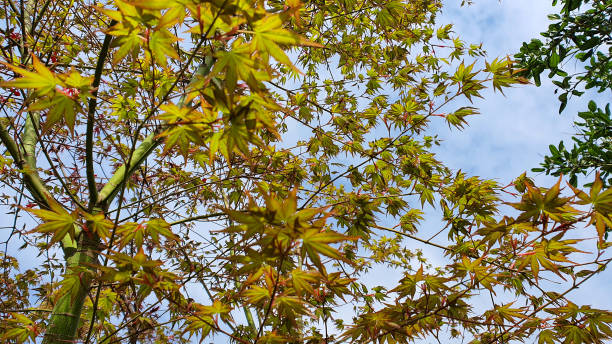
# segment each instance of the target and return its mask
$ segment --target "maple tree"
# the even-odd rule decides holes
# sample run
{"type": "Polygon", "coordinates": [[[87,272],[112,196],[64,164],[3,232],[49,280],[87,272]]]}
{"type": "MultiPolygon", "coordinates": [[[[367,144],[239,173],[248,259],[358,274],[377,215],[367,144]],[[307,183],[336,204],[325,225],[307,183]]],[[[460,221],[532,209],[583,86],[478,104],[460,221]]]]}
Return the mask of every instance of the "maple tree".
{"type": "Polygon", "coordinates": [[[548,188],[538,187],[524,174],[507,186],[446,168],[430,150],[439,143],[433,124],[444,123],[459,131],[478,110],[470,103],[486,86],[500,91],[520,81],[510,58],[486,60],[480,46],[465,43],[453,33],[451,25],[435,23],[443,4],[436,0],[368,1],[143,0],[114,2],[6,0],[2,8],[2,123],[0,127],[3,203],[11,209],[9,233],[1,259],[0,340],[11,343],[124,342],[180,343],[218,339],[238,343],[401,343],[429,337],[459,337],[475,343],[507,343],[536,337],[540,343],[600,343],[612,337],[612,312],[572,302],[569,293],[605,269],[609,261],[604,231],[612,225],[612,189],[605,189],[599,175],[587,191],[558,183],[548,188]],[[411,240],[445,251],[449,263],[431,267],[422,253],[405,248],[411,240]],[[442,210],[442,227],[437,235],[426,240],[419,224],[433,205],[442,210]],[[391,288],[366,280],[369,272],[383,265],[400,276],[391,288]],[[42,260],[41,265],[21,270],[34,251],[42,260]],[[478,295],[491,295],[492,304],[476,305],[478,295]],[[593,239],[574,239],[586,226],[593,239]],[[438,243],[441,232],[447,235],[450,245],[438,243]]]}

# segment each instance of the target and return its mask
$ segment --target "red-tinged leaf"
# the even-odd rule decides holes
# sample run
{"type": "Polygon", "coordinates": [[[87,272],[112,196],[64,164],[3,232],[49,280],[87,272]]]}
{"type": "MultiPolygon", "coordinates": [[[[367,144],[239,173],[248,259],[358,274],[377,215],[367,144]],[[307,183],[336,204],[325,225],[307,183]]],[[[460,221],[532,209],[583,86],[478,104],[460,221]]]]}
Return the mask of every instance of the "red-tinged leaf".
{"type": "Polygon", "coordinates": [[[248,286],[259,280],[259,278],[263,275],[264,271],[264,266],[260,267],[255,272],[250,274],[248,278],[243,282],[243,286],[248,286]]]}
{"type": "Polygon", "coordinates": [[[6,318],[2,319],[4,327],[9,329],[3,333],[0,333],[0,340],[7,343],[18,343],[35,342],[38,333],[35,322],[22,314],[16,313],[10,313],[12,318],[6,318]]]}
{"type": "Polygon", "coordinates": [[[60,284],[59,295],[68,295],[74,300],[80,292],[85,292],[82,288],[84,283],[84,279],[90,278],[90,271],[83,267],[76,267],[71,269],[69,273],[65,274],[60,284]]]}
{"type": "Polygon", "coordinates": [[[116,234],[120,238],[119,243],[119,247],[122,248],[126,246],[127,244],[133,240],[136,247],[140,247],[143,243],[145,232],[146,227],[140,224],[132,222],[126,222],[117,228],[116,234]]]}
{"type": "Polygon", "coordinates": [[[104,214],[100,213],[94,215],[83,212],[83,216],[87,222],[87,227],[99,236],[102,240],[106,241],[110,236],[110,229],[113,228],[113,223],[109,219],[105,218],[104,214]]]}

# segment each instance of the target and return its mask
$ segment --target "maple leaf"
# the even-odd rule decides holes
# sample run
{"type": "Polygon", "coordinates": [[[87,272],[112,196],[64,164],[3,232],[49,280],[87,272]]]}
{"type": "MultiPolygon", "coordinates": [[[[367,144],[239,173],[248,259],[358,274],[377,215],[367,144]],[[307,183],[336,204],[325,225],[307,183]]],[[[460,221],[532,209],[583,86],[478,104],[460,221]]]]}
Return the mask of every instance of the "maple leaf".
{"type": "Polygon", "coordinates": [[[348,240],[351,240],[351,238],[332,231],[321,231],[316,228],[312,228],[305,231],[300,237],[302,241],[302,251],[306,253],[311,260],[316,265],[322,270],[322,264],[320,258],[320,254],[324,255],[331,258],[336,259],[344,260],[343,256],[339,251],[328,244],[333,243],[337,243],[348,240]]]}
{"type": "Polygon", "coordinates": [[[56,201],[48,199],[49,210],[43,209],[33,209],[23,208],[27,211],[32,213],[44,222],[35,228],[32,232],[47,233],[52,233],[52,237],[50,241],[50,245],[60,241],[68,234],[72,240],[75,240],[76,235],[75,228],[78,225],[77,220],[78,215],[77,212],[69,213],[60,205],[56,201]]]}
{"type": "Polygon", "coordinates": [[[15,341],[18,343],[34,342],[38,334],[37,331],[37,327],[34,321],[22,314],[16,313],[11,313],[11,318],[6,319],[7,323],[10,326],[5,333],[0,334],[0,339],[7,342],[11,342],[15,341]]]}
{"type": "Polygon", "coordinates": [[[230,92],[234,91],[239,79],[246,81],[249,80],[250,75],[254,70],[256,66],[254,59],[251,56],[250,46],[241,39],[237,39],[232,44],[232,49],[228,51],[218,51],[215,55],[217,62],[212,71],[212,75],[219,75],[223,74],[225,78],[226,84],[230,92]]]}
{"type": "Polygon", "coordinates": [[[160,66],[165,67],[167,66],[167,57],[170,57],[176,60],[180,59],[173,44],[175,42],[179,39],[167,30],[160,30],[158,31],[154,31],[149,35],[148,40],[148,45],[151,54],[154,59],[160,66]]]}
{"type": "Polygon", "coordinates": [[[602,192],[603,184],[598,171],[588,194],[574,187],[568,183],[569,187],[574,191],[575,196],[579,198],[580,200],[579,204],[592,204],[593,208],[588,225],[595,225],[598,235],[600,244],[604,242],[604,237],[607,230],[612,227],[612,186],[602,192]]]}
{"type": "Polygon", "coordinates": [[[25,69],[4,63],[3,64],[17,73],[21,74],[22,77],[14,80],[0,83],[0,86],[5,87],[12,87],[30,89],[34,89],[38,95],[46,95],[55,91],[57,86],[63,86],[63,82],[41,62],[36,56],[32,55],[32,63],[35,71],[29,71],[25,69]]]}
{"type": "Polygon", "coordinates": [[[294,269],[291,273],[291,278],[293,285],[293,287],[298,295],[302,295],[303,293],[312,294],[314,290],[312,284],[316,283],[320,278],[319,272],[313,271],[304,271],[300,269],[294,269]]]}
{"type": "Polygon", "coordinates": [[[113,227],[113,223],[108,219],[102,213],[94,214],[89,214],[85,212],[82,212],[83,216],[87,222],[88,229],[92,230],[100,238],[105,241],[111,236],[109,230],[113,227]]]}

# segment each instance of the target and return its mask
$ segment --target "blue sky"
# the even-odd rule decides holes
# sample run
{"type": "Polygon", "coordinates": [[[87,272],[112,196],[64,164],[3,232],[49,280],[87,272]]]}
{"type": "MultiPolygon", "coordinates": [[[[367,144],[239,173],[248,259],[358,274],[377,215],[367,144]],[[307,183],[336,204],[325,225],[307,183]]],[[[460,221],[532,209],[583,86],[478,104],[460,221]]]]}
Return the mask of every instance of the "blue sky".
{"type": "MultiPolygon", "coordinates": [[[[532,85],[518,87],[504,91],[505,96],[488,90],[482,99],[475,101],[475,105],[481,109],[481,115],[471,118],[469,126],[460,135],[455,131],[442,133],[445,143],[438,153],[444,162],[453,167],[460,168],[472,174],[508,181],[522,172],[538,165],[551,143],[557,144],[560,139],[568,140],[573,131],[572,124],[577,108],[575,103],[561,116],[557,114],[558,104],[551,83],[543,77],[543,85],[539,88],[532,85]]],[[[548,22],[546,15],[554,12],[549,1],[534,1],[518,0],[508,1],[480,0],[468,7],[459,7],[459,1],[446,1],[444,12],[440,22],[452,22],[456,32],[468,43],[482,43],[488,54],[487,59],[511,55],[518,50],[522,42],[528,41],[547,28],[548,22]]],[[[544,182],[553,180],[544,176],[536,176],[536,180],[544,182]]]]}

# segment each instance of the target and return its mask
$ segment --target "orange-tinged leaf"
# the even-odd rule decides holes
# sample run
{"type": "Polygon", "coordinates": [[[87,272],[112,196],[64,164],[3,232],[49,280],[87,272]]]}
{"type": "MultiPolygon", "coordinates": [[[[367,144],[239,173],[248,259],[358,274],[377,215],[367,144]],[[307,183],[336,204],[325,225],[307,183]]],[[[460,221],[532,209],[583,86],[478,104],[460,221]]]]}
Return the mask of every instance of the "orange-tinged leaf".
{"type": "Polygon", "coordinates": [[[530,259],[530,263],[531,271],[535,278],[537,284],[538,281],[539,269],[539,263],[537,258],[535,257],[534,257],[530,259]]]}
{"type": "Polygon", "coordinates": [[[562,176],[561,178],[560,176],[556,184],[551,188],[547,191],[544,197],[544,203],[548,203],[557,198],[558,198],[560,191],[560,185],[562,176]]]}
{"type": "Polygon", "coordinates": [[[604,236],[606,232],[606,228],[607,226],[611,228],[612,228],[612,217],[611,215],[605,216],[605,215],[598,212],[593,212],[593,214],[590,221],[591,223],[595,224],[599,239],[599,243],[604,242],[604,236]]]}
{"type": "Polygon", "coordinates": [[[593,199],[598,195],[601,190],[603,186],[603,181],[601,180],[599,171],[597,171],[596,175],[595,180],[592,185],[590,192],[591,199],[593,199]]]}
{"type": "Polygon", "coordinates": [[[263,275],[264,271],[264,267],[262,266],[263,267],[259,267],[255,272],[250,274],[248,278],[243,282],[243,286],[247,286],[257,281],[263,275]]]}
{"type": "Polygon", "coordinates": [[[573,191],[576,197],[578,197],[581,201],[581,202],[577,204],[587,204],[591,201],[589,196],[583,191],[577,188],[576,188],[569,183],[566,184],[573,190],[573,191]]]}

